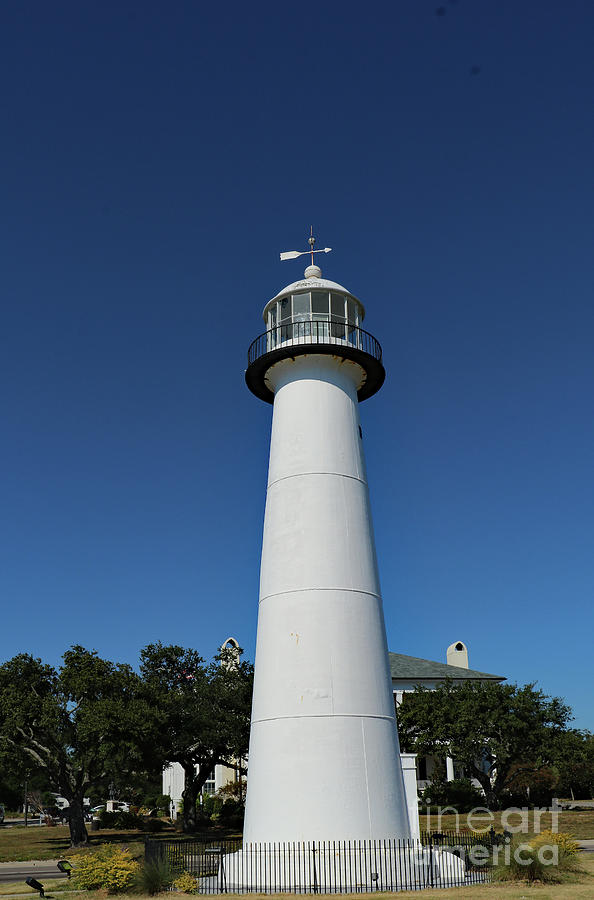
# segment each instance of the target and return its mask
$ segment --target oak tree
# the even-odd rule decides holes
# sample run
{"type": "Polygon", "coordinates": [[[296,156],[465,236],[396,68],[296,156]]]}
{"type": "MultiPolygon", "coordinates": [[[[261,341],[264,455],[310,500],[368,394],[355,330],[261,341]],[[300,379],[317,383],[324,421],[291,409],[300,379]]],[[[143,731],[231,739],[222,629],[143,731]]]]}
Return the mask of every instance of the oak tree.
{"type": "Polygon", "coordinates": [[[26,759],[31,771],[45,773],[53,790],[68,799],[71,846],[76,847],[86,843],[88,838],[84,820],[83,798],[93,789],[117,774],[146,766],[156,723],[153,706],[144,695],[142,682],[130,666],[101,659],[96,652],[75,645],[64,654],[62,666],[57,669],[28,654],[19,654],[0,666],[0,747],[3,753],[26,759]]]}
{"type": "Polygon", "coordinates": [[[521,687],[515,685],[486,682],[455,683],[449,679],[432,691],[417,687],[413,692],[405,693],[398,711],[398,723],[401,741],[405,749],[425,755],[450,756],[464,765],[469,774],[479,782],[489,806],[494,809],[500,804],[504,793],[522,773],[533,773],[552,765],[555,735],[564,730],[571,717],[571,709],[559,698],[547,696],[531,684],[521,687]]]}
{"type": "Polygon", "coordinates": [[[594,736],[591,732],[575,729],[570,729],[555,736],[552,752],[552,760],[557,776],[556,790],[557,796],[574,799],[590,799],[594,793],[594,736]]]}
{"type": "Polygon", "coordinates": [[[147,646],[141,653],[141,672],[160,717],[158,747],[163,765],[176,762],[182,766],[185,778],[183,797],[183,826],[185,832],[195,832],[197,825],[196,803],[201,790],[218,763],[246,772],[242,762],[248,751],[253,673],[253,666],[230,650],[224,651],[209,664],[194,650],[157,643],[147,646]]]}

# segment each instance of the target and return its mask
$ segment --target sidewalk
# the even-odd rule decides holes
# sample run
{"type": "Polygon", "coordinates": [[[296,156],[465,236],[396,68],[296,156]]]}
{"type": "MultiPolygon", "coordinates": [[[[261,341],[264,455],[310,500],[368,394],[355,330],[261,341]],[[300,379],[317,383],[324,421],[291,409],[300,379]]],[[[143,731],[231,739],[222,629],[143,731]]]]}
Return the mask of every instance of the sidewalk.
{"type": "Polygon", "coordinates": [[[43,881],[62,879],[66,877],[57,867],[57,860],[31,860],[29,861],[16,861],[0,863],[0,884],[4,884],[23,880],[27,877],[33,877],[43,881]]]}
{"type": "Polygon", "coordinates": [[[48,866],[56,868],[58,859],[63,859],[64,857],[58,857],[54,860],[49,859],[41,860],[13,861],[0,863],[0,872],[7,868],[20,868],[33,867],[48,866]]]}

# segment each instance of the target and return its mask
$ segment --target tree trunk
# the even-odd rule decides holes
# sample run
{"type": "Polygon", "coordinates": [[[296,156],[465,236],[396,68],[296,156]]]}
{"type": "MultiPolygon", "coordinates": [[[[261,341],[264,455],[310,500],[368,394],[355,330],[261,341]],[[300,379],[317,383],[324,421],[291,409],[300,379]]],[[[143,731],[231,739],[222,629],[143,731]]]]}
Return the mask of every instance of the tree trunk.
{"type": "Polygon", "coordinates": [[[183,803],[183,829],[184,833],[195,833],[197,830],[197,817],[196,804],[200,788],[195,773],[195,768],[193,765],[188,768],[184,767],[185,777],[185,787],[182,795],[183,803]]]}
{"type": "Polygon", "coordinates": [[[83,846],[88,843],[88,835],[84,819],[83,801],[82,797],[74,797],[70,799],[69,814],[70,846],[73,848],[83,846]]]}
{"type": "Polygon", "coordinates": [[[474,766],[470,766],[473,777],[478,780],[485,795],[485,800],[487,808],[491,810],[498,808],[498,801],[497,792],[493,790],[493,786],[489,774],[483,772],[474,766]]]}

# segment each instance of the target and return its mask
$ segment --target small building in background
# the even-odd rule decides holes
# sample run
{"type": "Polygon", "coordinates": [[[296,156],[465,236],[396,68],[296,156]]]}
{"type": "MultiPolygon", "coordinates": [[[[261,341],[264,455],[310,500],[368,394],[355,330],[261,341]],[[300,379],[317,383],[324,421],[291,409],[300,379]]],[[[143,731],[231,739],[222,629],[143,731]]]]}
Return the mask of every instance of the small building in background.
{"type": "MultiPolygon", "coordinates": [[[[505,680],[504,676],[495,675],[475,670],[469,668],[468,648],[462,641],[458,641],[447,647],[445,663],[394,653],[389,653],[390,666],[396,710],[402,701],[403,694],[414,690],[418,685],[430,690],[435,690],[447,679],[459,684],[470,681],[477,682],[500,682],[505,680]]],[[[417,756],[417,785],[419,791],[423,790],[432,780],[436,765],[436,756],[417,756]]],[[[467,777],[463,767],[448,755],[446,759],[446,778],[449,782],[459,778],[467,777]]],[[[473,780],[474,784],[480,788],[479,782],[473,780]]]]}

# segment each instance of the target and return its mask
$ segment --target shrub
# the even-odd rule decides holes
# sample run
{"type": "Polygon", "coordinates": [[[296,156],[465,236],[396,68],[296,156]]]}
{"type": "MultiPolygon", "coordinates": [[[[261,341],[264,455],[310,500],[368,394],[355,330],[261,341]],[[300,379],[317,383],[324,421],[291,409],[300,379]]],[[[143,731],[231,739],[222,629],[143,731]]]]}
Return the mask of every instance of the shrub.
{"type": "Polygon", "coordinates": [[[108,828],[133,829],[138,829],[142,828],[144,820],[139,816],[133,813],[121,811],[110,812],[102,810],[99,817],[101,828],[108,828]]]}
{"type": "Polygon", "coordinates": [[[146,862],[141,869],[136,880],[137,885],[141,892],[152,896],[168,889],[171,885],[173,881],[173,874],[169,862],[161,858],[158,858],[153,860],[146,862]]]}
{"type": "Polygon", "coordinates": [[[184,893],[196,893],[198,888],[196,877],[190,873],[186,872],[177,877],[173,883],[173,887],[177,890],[184,893]]]}
{"type": "Polygon", "coordinates": [[[495,881],[559,883],[570,879],[573,874],[581,871],[576,862],[574,853],[568,852],[559,845],[558,854],[556,862],[551,859],[551,854],[542,851],[556,842],[552,841],[546,842],[534,843],[516,842],[510,846],[509,857],[503,859],[499,858],[499,862],[493,869],[493,877],[495,881]]]}
{"type": "Polygon", "coordinates": [[[450,782],[444,781],[436,781],[429,785],[421,792],[420,799],[423,806],[442,807],[451,806],[459,812],[468,812],[479,806],[485,806],[485,798],[481,791],[473,785],[470,779],[457,779],[450,782]]]}
{"type": "Polygon", "coordinates": [[[204,815],[209,818],[217,818],[223,806],[223,800],[220,798],[212,794],[208,794],[203,797],[202,810],[204,815]]]}
{"type": "Polygon", "coordinates": [[[139,865],[130,855],[129,850],[112,845],[103,845],[97,851],[80,855],[77,860],[74,881],[77,888],[90,890],[105,889],[108,894],[124,893],[131,888],[139,871],[139,865]]]}
{"type": "Polygon", "coordinates": [[[219,824],[234,828],[242,828],[244,817],[244,806],[240,801],[232,799],[226,799],[223,804],[218,815],[219,824]]]}
{"type": "Polygon", "coordinates": [[[542,832],[529,842],[533,847],[537,847],[545,845],[556,845],[567,854],[571,856],[576,855],[580,849],[579,843],[574,839],[572,834],[564,832],[552,832],[551,830],[542,832]]]}
{"type": "Polygon", "coordinates": [[[499,803],[498,808],[503,809],[511,807],[526,807],[530,808],[541,807],[549,807],[552,801],[552,797],[554,792],[552,788],[538,786],[530,789],[529,795],[525,790],[507,790],[502,792],[499,798],[499,803]]]}
{"type": "Polygon", "coordinates": [[[104,809],[99,812],[99,820],[101,828],[112,828],[116,827],[116,821],[120,813],[114,812],[108,812],[104,809]]]}
{"type": "Polygon", "coordinates": [[[162,814],[165,815],[169,815],[171,804],[171,798],[169,795],[160,793],[150,793],[145,796],[140,808],[143,810],[145,815],[152,815],[157,816],[162,814]]]}
{"type": "MultiPolygon", "coordinates": [[[[209,828],[212,824],[210,816],[205,814],[202,808],[198,807],[196,813],[196,823],[198,828],[209,828]]],[[[182,821],[179,818],[178,821],[182,821]]]]}
{"type": "Polygon", "coordinates": [[[144,820],[143,823],[143,830],[150,833],[155,833],[160,832],[164,829],[165,825],[164,821],[159,818],[151,817],[144,820]]]}

